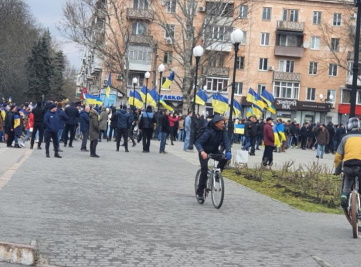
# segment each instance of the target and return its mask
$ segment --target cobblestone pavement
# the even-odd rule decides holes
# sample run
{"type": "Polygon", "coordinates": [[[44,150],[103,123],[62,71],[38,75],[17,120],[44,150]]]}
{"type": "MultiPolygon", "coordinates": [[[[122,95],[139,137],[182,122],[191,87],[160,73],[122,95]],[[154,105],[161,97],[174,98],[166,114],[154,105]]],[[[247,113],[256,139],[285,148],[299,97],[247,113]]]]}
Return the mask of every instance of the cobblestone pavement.
{"type": "MultiPolygon", "coordinates": [[[[74,148],[64,148],[63,159],[45,158],[45,152],[35,150],[16,172],[0,192],[0,242],[28,243],[32,240],[37,240],[41,258],[45,263],[61,266],[270,266],[320,266],[312,257],[316,257],[336,267],[358,266],[361,262],[360,249],[360,240],[353,240],[351,229],[344,216],[301,212],[226,179],[226,191],[224,204],[220,210],[214,209],[209,198],[204,205],[198,205],[194,197],[194,178],[198,165],[196,153],[183,152],[180,143],[167,147],[168,155],[158,154],[159,142],[153,141],[151,153],[143,154],[140,144],[130,149],[130,153],[115,152],[115,143],[102,141],[98,146],[99,159],[89,157],[88,153],[80,152],[80,142],[74,142],[74,148]]],[[[293,152],[304,161],[315,157],[315,152],[295,150],[275,155],[280,162],[289,158],[293,152]]],[[[249,159],[253,162],[259,162],[262,151],[257,151],[257,156],[249,159]]],[[[2,159],[11,151],[6,149],[0,155],[2,159]]],[[[332,155],[326,155],[324,160],[332,163],[332,155]]],[[[17,153],[23,153],[28,149],[22,149],[17,153]]]]}

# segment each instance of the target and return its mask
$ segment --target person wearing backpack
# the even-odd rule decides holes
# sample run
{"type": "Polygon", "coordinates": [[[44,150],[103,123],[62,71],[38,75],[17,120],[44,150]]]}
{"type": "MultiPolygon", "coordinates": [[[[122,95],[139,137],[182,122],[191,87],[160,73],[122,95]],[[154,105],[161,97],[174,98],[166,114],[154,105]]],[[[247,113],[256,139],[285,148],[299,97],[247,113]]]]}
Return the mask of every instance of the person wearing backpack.
{"type": "Polygon", "coordinates": [[[153,133],[154,123],[156,123],[156,120],[151,106],[147,106],[146,111],[142,113],[140,117],[139,124],[139,130],[141,131],[143,143],[143,153],[149,153],[150,151],[150,141],[152,137],[153,133]]]}
{"type": "Polygon", "coordinates": [[[213,119],[209,122],[203,133],[201,135],[195,142],[195,146],[199,153],[199,159],[201,167],[201,173],[199,183],[197,190],[197,196],[198,200],[204,200],[204,194],[205,184],[207,179],[208,165],[208,154],[212,153],[217,154],[223,153],[218,149],[221,145],[225,148],[226,152],[226,158],[219,161],[217,168],[220,168],[222,172],[228,160],[232,158],[231,148],[230,141],[227,134],[225,130],[225,118],[219,115],[215,115],[213,119]]]}

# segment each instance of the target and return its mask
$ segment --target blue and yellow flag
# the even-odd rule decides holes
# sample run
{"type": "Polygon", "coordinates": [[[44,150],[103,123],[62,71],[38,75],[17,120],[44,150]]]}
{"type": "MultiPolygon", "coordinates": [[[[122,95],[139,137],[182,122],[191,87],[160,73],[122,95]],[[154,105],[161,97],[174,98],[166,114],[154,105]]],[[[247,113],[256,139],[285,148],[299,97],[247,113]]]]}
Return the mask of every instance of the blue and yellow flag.
{"type": "Polygon", "coordinates": [[[273,128],[274,134],[274,144],[277,148],[281,147],[281,142],[279,134],[277,131],[277,128],[275,127],[273,128]]]}
{"type": "Polygon", "coordinates": [[[96,96],[88,94],[83,94],[84,99],[87,104],[90,105],[102,105],[103,102],[102,101],[98,96],[96,96]]]}
{"type": "Polygon", "coordinates": [[[275,99],[274,99],[273,95],[266,90],[262,90],[264,91],[261,94],[261,98],[266,102],[269,107],[272,106],[273,103],[275,99]]]}
{"type": "Polygon", "coordinates": [[[263,110],[266,106],[266,105],[263,101],[261,97],[251,88],[250,88],[246,98],[246,100],[254,104],[255,104],[263,110]]]}
{"type": "Polygon", "coordinates": [[[214,113],[215,112],[219,114],[223,114],[227,111],[229,107],[228,103],[228,99],[220,94],[221,93],[215,93],[214,95],[213,93],[212,105],[214,109],[214,113]]]}
{"type": "Polygon", "coordinates": [[[245,126],[244,124],[235,124],[234,127],[234,132],[235,134],[239,134],[243,135],[244,134],[245,126]]]}
{"type": "Polygon", "coordinates": [[[129,99],[128,100],[128,104],[134,106],[139,109],[143,107],[143,104],[141,96],[138,91],[137,91],[131,90],[133,91],[130,91],[129,99]]]}
{"type": "Polygon", "coordinates": [[[151,105],[153,107],[157,107],[158,99],[159,99],[159,95],[155,88],[151,89],[153,90],[148,90],[147,97],[147,104],[151,105]]]}
{"type": "Polygon", "coordinates": [[[9,97],[8,100],[9,103],[12,103],[12,97],[9,97]]]}
{"type": "Polygon", "coordinates": [[[274,106],[272,104],[271,106],[267,106],[267,110],[271,112],[272,114],[276,114],[276,110],[274,106]]]}
{"type": "Polygon", "coordinates": [[[262,117],[263,113],[262,110],[263,109],[258,106],[259,105],[254,104],[252,105],[252,109],[253,115],[254,115],[258,118],[262,117]]]}
{"type": "Polygon", "coordinates": [[[105,94],[108,99],[109,97],[109,95],[111,90],[110,86],[111,88],[111,73],[109,73],[108,79],[107,83],[106,92],[105,94]]]}
{"type": "Polygon", "coordinates": [[[174,112],[174,109],[165,103],[165,102],[161,97],[159,101],[160,103],[163,107],[171,112],[174,112]]]}
{"type": "Polygon", "coordinates": [[[253,112],[252,107],[249,107],[247,110],[246,116],[247,118],[251,116],[252,114],[253,116],[253,112]]]}
{"type": "Polygon", "coordinates": [[[13,126],[14,129],[20,126],[21,120],[20,121],[20,116],[16,114],[14,116],[14,128],[13,126]]]}
{"type": "Polygon", "coordinates": [[[234,109],[233,107],[233,112],[236,117],[238,117],[240,115],[242,107],[236,100],[234,100],[233,105],[234,109]]]}
{"type": "MultiPolygon", "coordinates": [[[[146,86],[144,85],[143,85],[140,92],[138,93],[141,95],[142,101],[143,102],[145,103],[146,95],[148,94],[148,90],[146,86]]],[[[148,101],[148,95],[147,97],[147,103],[148,101]]]]}
{"type": "Polygon", "coordinates": [[[171,73],[166,79],[162,86],[162,88],[167,88],[167,89],[169,88],[171,84],[174,79],[175,75],[175,73],[173,70],[171,73]]]}
{"type": "Polygon", "coordinates": [[[285,141],[286,139],[285,133],[284,131],[284,127],[283,123],[279,123],[276,125],[276,129],[280,137],[280,139],[279,137],[280,141],[285,141]]]}
{"type": "Polygon", "coordinates": [[[203,91],[204,90],[198,89],[196,96],[196,104],[204,106],[206,103],[208,99],[208,98],[207,94],[203,91]]]}

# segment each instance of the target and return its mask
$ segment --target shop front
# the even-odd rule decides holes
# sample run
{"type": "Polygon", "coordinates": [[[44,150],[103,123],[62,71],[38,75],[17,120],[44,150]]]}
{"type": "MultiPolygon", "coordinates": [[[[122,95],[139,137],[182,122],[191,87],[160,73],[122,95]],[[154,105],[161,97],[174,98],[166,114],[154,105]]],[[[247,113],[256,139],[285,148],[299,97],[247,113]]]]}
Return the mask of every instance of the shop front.
{"type": "MultiPolygon", "coordinates": [[[[339,120],[340,123],[346,124],[348,120],[350,112],[350,104],[339,104],[338,108],[339,120]]],[[[361,116],[361,105],[356,105],[355,108],[355,116],[360,118],[361,116]]]]}

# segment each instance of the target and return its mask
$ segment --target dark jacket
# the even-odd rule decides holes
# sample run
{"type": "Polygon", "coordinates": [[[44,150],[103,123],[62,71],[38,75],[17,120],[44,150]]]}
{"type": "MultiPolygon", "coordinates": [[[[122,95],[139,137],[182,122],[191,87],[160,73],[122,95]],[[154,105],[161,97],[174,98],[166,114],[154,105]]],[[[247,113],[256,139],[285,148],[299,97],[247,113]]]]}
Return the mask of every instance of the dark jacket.
{"type": "Polygon", "coordinates": [[[84,110],[83,109],[80,113],[79,119],[80,129],[81,132],[89,132],[89,113],[84,110]]]}
{"type": "Polygon", "coordinates": [[[346,129],[343,127],[339,126],[336,131],[335,136],[335,141],[336,139],[339,143],[340,142],[342,138],[346,133],[346,129]]]}
{"type": "Polygon", "coordinates": [[[9,110],[6,114],[5,118],[4,127],[5,132],[7,133],[12,129],[14,129],[14,113],[10,111],[9,110]]]}
{"type": "Polygon", "coordinates": [[[77,108],[73,106],[70,106],[65,109],[65,112],[68,117],[68,120],[66,122],[67,125],[77,125],[79,116],[79,112],[77,108]]]}
{"type": "Polygon", "coordinates": [[[131,119],[129,113],[124,109],[123,109],[117,112],[117,128],[120,129],[129,129],[129,128],[131,125],[131,119]]]}
{"type": "Polygon", "coordinates": [[[46,113],[45,109],[44,109],[40,107],[36,107],[32,109],[32,112],[34,116],[34,124],[38,124],[38,123],[42,124],[44,120],[45,113],[46,113]]]}
{"type": "Polygon", "coordinates": [[[65,122],[68,120],[68,117],[62,108],[58,108],[57,111],[60,121],[59,119],[59,130],[62,129],[64,129],[65,122]]]}
{"type": "Polygon", "coordinates": [[[306,125],[303,125],[300,130],[300,135],[303,137],[307,137],[308,133],[308,131],[306,125]]]}
{"type": "Polygon", "coordinates": [[[89,113],[89,137],[90,141],[93,141],[98,139],[99,137],[100,127],[99,129],[98,114],[93,108],[89,113]]]}
{"type": "Polygon", "coordinates": [[[204,151],[208,154],[211,153],[216,153],[219,151],[219,147],[222,143],[225,148],[227,153],[231,151],[230,141],[226,132],[224,129],[220,130],[218,130],[214,124],[214,120],[212,119],[208,124],[205,130],[201,136],[199,137],[195,143],[196,148],[199,152],[204,151]]]}
{"type": "Polygon", "coordinates": [[[258,136],[260,132],[259,131],[259,127],[258,122],[250,122],[249,127],[250,138],[251,137],[256,137],[258,136]]]}
{"type": "Polygon", "coordinates": [[[156,123],[155,117],[153,112],[143,112],[140,119],[139,124],[139,129],[149,129],[149,128],[153,129],[154,125],[155,121],[156,123]]]}
{"type": "Polygon", "coordinates": [[[264,134],[264,127],[266,123],[263,121],[262,121],[258,123],[258,133],[259,131],[258,136],[263,136],[264,134]]]}
{"type": "Polygon", "coordinates": [[[116,110],[114,107],[112,110],[112,115],[110,121],[111,121],[110,123],[110,127],[112,128],[116,128],[117,126],[117,115],[116,110]]]}
{"type": "Polygon", "coordinates": [[[60,127],[59,128],[60,123],[60,119],[58,114],[57,112],[53,112],[49,111],[45,114],[44,121],[44,127],[46,132],[55,133],[56,133],[59,131],[60,127]]]}
{"type": "Polygon", "coordinates": [[[105,107],[103,107],[101,113],[100,112],[99,122],[100,130],[106,131],[105,130],[107,129],[108,115],[108,114],[105,107]]]}
{"type": "Polygon", "coordinates": [[[166,133],[170,133],[170,126],[169,119],[167,115],[162,115],[160,118],[160,120],[161,132],[166,133]]]}
{"type": "Polygon", "coordinates": [[[327,128],[324,128],[324,131],[321,130],[321,128],[317,127],[315,130],[317,142],[318,144],[323,145],[329,144],[329,134],[327,128]]]}
{"type": "Polygon", "coordinates": [[[332,123],[329,123],[326,127],[329,133],[330,141],[333,140],[333,139],[335,135],[335,131],[334,127],[332,123]]]}
{"type": "Polygon", "coordinates": [[[263,137],[264,141],[264,145],[267,146],[274,146],[275,139],[274,138],[274,132],[272,127],[269,123],[265,123],[264,128],[263,137]]]}

